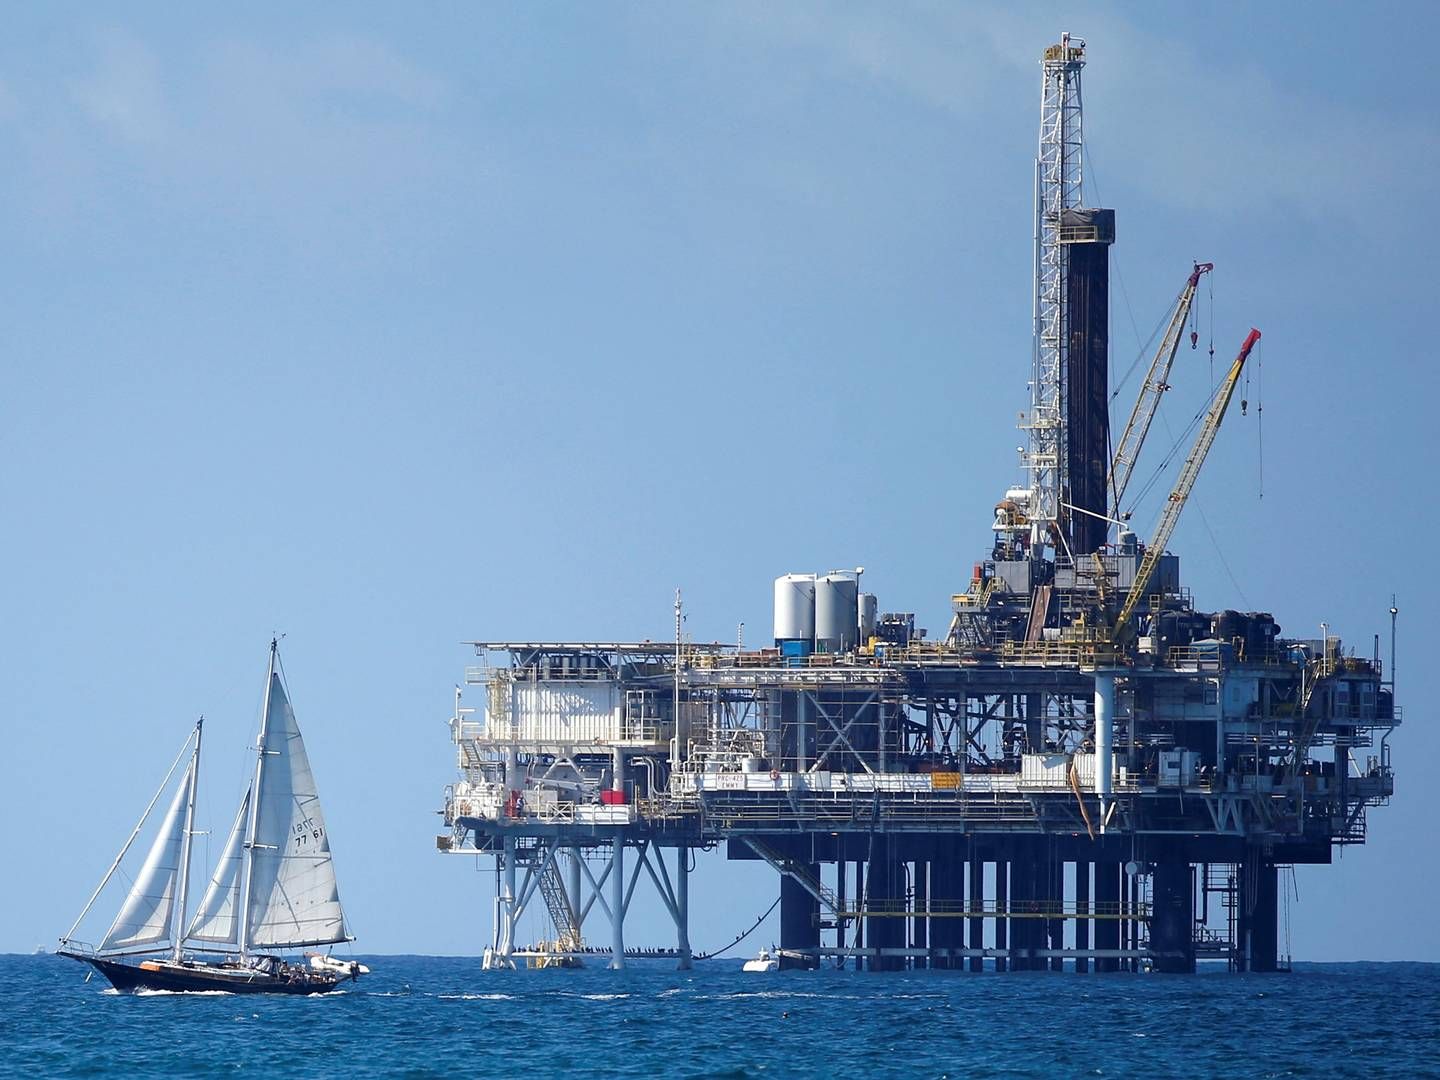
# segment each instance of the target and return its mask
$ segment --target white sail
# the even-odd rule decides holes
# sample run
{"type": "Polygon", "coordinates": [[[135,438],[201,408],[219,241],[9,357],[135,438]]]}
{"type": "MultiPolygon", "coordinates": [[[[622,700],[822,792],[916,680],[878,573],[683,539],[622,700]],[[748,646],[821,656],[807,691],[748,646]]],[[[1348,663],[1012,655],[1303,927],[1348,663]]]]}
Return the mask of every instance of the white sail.
{"type": "Polygon", "coordinates": [[[170,940],[177,890],[176,886],[183,850],[186,805],[190,774],[196,765],[192,760],[176,790],[173,800],[123,906],[100,945],[100,951],[129,950],[170,940]]]}
{"type": "Polygon", "coordinates": [[[239,931],[239,890],[243,851],[244,832],[247,825],[251,792],[247,789],[219,860],[193,920],[186,934],[186,939],[221,944],[238,945],[239,931]]]}
{"type": "Polygon", "coordinates": [[[328,839],[313,775],[298,727],[278,674],[272,674],[270,684],[252,843],[247,919],[247,948],[276,948],[325,944],[347,940],[328,839]]]}

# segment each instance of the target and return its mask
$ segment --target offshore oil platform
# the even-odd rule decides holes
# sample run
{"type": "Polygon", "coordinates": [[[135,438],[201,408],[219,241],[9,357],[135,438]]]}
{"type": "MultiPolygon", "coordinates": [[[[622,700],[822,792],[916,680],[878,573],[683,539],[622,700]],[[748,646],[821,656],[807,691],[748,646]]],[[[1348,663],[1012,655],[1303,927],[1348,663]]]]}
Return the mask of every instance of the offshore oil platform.
{"type": "Polygon", "coordinates": [[[1108,319],[1109,248],[1115,237],[1114,211],[1084,205],[1081,79],[1086,43],[1067,34],[1045,51],[1036,190],[1035,319],[1024,484],[1008,490],[995,508],[993,550],[974,566],[943,639],[932,639],[909,613],[882,613],[854,570],[784,575],[775,581],[773,646],[754,650],[684,640],[678,592],[674,642],[477,642],[465,683],[485,688],[484,708],[465,707],[459,688],[451,727],[461,775],[445,791],[440,851],[494,857],[496,901],[486,967],[571,964],[597,952],[624,966],[626,915],[641,879],[656,890],[675,927],[674,957],[690,967],[688,878],[695,852],[723,846],[729,859],[764,860],[779,874],[780,956],[784,966],[813,967],[828,959],[874,970],[918,968],[1192,972],[1200,960],[1226,961],[1233,971],[1278,971],[1289,962],[1280,936],[1281,869],[1330,861],[1335,847],[1365,842],[1367,812],[1394,792],[1387,739],[1401,717],[1390,682],[1383,681],[1377,637],[1371,657],[1346,652],[1339,638],[1288,639],[1270,613],[1199,610],[1166,546],[1226,413],[1258,332],[1252,330],[1196,421],[1196,431],[1152,536],[1144,540],[1127,528],[1126,497],[1207,263],[1190,270],[1125,427],[1111,450],[1108,319]],[[516,926],[538,898],[555,933],[543,942],[519,943],[516,926]],[[604,949],[584,942],[601,915],[610,932],[604,949]]]}

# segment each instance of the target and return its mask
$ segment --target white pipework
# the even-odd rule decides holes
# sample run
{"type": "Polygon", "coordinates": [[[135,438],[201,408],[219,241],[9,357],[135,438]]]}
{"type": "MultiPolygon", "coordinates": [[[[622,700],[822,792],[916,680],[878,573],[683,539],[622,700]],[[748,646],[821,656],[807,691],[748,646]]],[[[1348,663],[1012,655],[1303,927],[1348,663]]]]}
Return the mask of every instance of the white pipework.
{"type": "Polygon", "coordinates": [[[1095,726],[1095,792],[1099,798],[1101,813],[1101,830],[1103,834],[1113,788],[1113,730],[1115,711],[1115,672],[1098,670],[1095,674],[1095,697],[1094,704],[1095,726]]]}

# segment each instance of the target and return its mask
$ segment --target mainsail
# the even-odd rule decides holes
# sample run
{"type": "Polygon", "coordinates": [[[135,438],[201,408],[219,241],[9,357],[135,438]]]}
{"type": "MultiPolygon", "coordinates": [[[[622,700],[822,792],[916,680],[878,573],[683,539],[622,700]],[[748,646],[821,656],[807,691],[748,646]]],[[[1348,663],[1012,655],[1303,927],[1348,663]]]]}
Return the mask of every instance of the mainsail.
{"type": "Polygon", "coordinates": [[[249,816],[250,794],[248,788],[209,884],[186,935],[186,939],[219,944],[239,944],[239,890],[243,857],[243,839],[249,816]]]}
{"type": "Polygon", "coordinates": [[[183,855],[187,796],[196,762],[192,760],[176,790],[173,800],[123,906],[99,947],[100,951],[130,950],[170,940],[177,892],[176,884],[183,855]]]}
{"type": "Polygon", "coordinates": [[[326,944],[348,940],[321,808],[306,750],[278,673],[272,670],[261,740],[251,844],[245,942],[245,948],[275,948],[326,944]]]}

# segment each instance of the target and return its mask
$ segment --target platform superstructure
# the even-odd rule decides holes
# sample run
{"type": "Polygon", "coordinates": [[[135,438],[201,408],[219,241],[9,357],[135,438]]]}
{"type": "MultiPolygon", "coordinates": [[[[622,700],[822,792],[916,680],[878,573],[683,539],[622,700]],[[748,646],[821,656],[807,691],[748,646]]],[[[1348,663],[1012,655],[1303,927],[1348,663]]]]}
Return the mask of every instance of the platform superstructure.
{"type": "Polygon", "coordinates": [[[1393,793],[1387,738],[1401,718],[1376,647],[1359,656],[1334,635],[1287,636],[1271,614],[1198,608],[1167,545],[1260,332],[1251,330],[1205,409],[1154,531],[1143,539],[1130,529],[1123,500],[1206,263],[1191,268],[1129,420],[1111,455],[1108,376],[1108,266],[1116,216],[1084,205],[1080,77],[1086,44],[1067,35],[1045,52],[1036,190],[1034,346],[1024,479],[995,505],[993,546],[952,599],[951,624],[932,639],[908,612],[882,612],[856,569],[786,574],[774,581],[774,634],[766,648],[694,644],[682,636],[678,594],[673,642],[472,642],[477,661],[451,720],[461,776],[446,790],[441,851],[493,856],[497,902],[487,964],[500,967],[586,955],[602,940],[612,966],[625,963],[625,917],[637,887],[654,888],[675,926],[675,955],[690,965],[688,875],[695,852],[720,848],[731,859],[763,860],[778,872],[781,961],[805,967],[829,958],[882,970],[904,967],[1192,971],[1199,959],[1225,960],[1233,970],[1273,971],[1287,962],[1279,931],[1282,869],[1330,860],[1336,848],[1365,841],[1368,811],[1393,793]],[[517,941],[519,917],[541,903],[555,932],[543,943],[517,941]]]}

